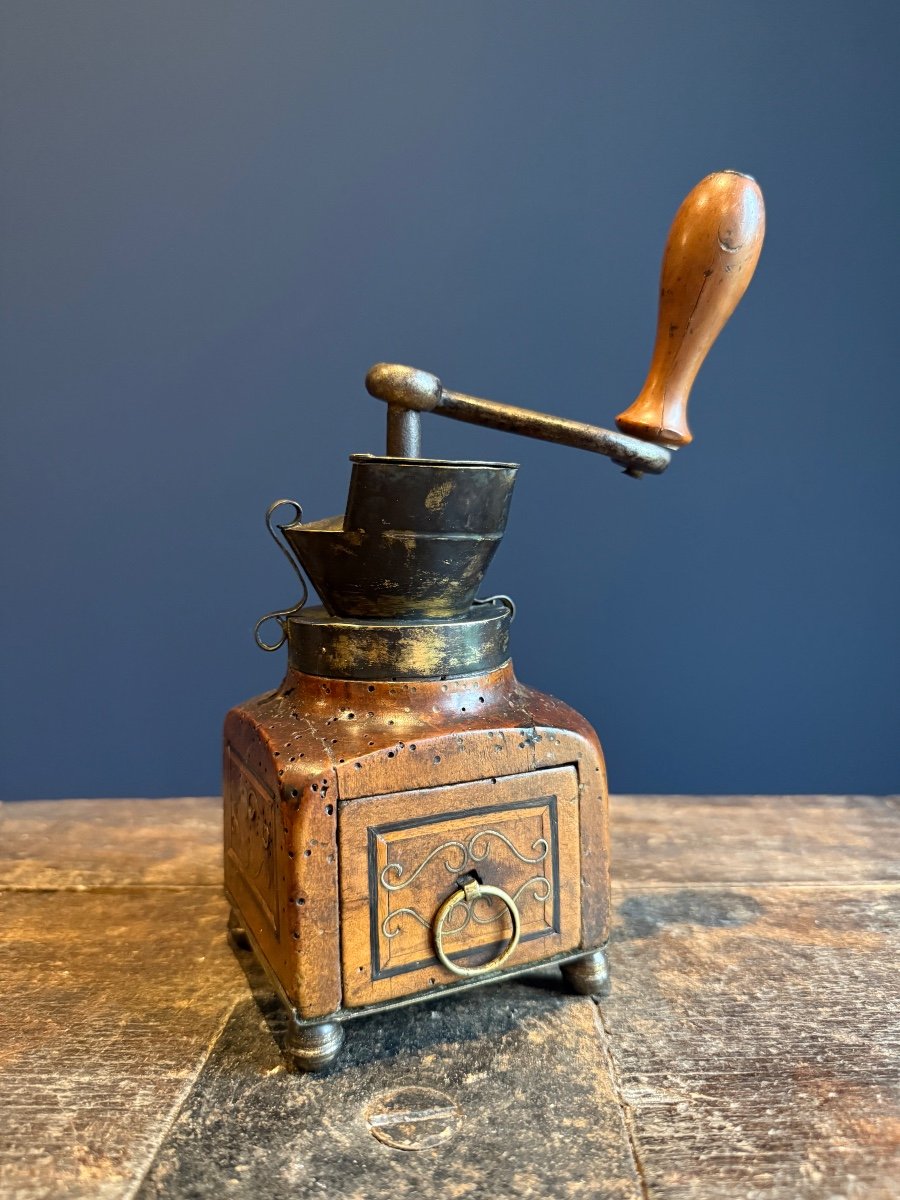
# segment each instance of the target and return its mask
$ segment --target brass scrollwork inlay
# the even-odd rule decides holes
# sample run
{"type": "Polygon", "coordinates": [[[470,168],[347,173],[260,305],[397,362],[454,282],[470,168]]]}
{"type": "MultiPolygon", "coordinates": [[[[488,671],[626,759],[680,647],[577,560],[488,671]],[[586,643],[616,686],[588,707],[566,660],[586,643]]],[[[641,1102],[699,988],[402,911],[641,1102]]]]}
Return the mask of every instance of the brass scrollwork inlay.
{"type": "Polygon", "coordinates": [[[381,924],[381,932],[385,938],[391,939],[399,935],[402,931],[400,927],[390,928],[391,922],[399,922],[399,918],[405,915],[410,916],[422,925],[426,929],[430,928],[430,923],[422,917],[420,913],[415,909],[411,907],[406,907],[390,913],[385,917],[381,924]]]}
{"type": "Polygon", "coordinates": [[[458,863],[449,858],[445,859],[444,866],[450,874],[457,874],[463,871],[470,857],[468,847],[461,842],[451,840],[444,843],[432,850],[427,856],[415,869],[409,877],[401,882],[391,883],[386,877],[389,872],[395,872],[397,880],[401,880],[404,870],[403,864],[395,862],[387,864],[380,873],[380,882],[385,889],[391,892],[399,891],[406,887],[410,886],[433,860],[446,851],[458,852],[460,857],[458,863]]]}
{"type": "Polygon", "coordinates": [[[404,867],[400,862],[388,863],[380,873],[380,883],[388,892],[395,892],[411,885],[428,865],[442,854],[446,854],[444,865],[449,874],[458,875],[470,865],[485,862],[490,852],[489,838],[498,838],[519,861],[528,864],[540,863],[546,858],[549,851],[549,843],[541,836],[531,844],[530,850],[539,852],[533,857],[524,854],[500,831],[493,829],[477,831],[464,843],[457,840],[448,840],[432,850],[407,878],[403,879],[404,867]],[[393,883],[387,878],[391,872],[395,878],[393,883]]]}
{"type": "MultiPolygon", "coordinates": [[[[528,888],[534,886],[532,897],[536,902],[544,903],[550,900],[553,894],[553,888],[549,879],[544,876],[535,876],[524,883],[514,892],[511,898],[517,904],[522,896],[528,888]]],[[[494,914],[487,917],[479,916],[476,910],[477,903],[486,898],[482,896],[471,905],[471,918],[478,924],[485,925],[490,924],[501,919],[504,914],[504,910],[502,906],[494,914]]],[[[454,929],[445,924],[446,933],[454,933],[459,931],[464,925],[454,929]]],[[[492,902],[489,897],[487,901],[489,906],[492,902]]]]}
{"type": "MultiPolygon", "coordinates": [[[[484,926],[501,920],[505,911],[504,905],[497,906],[497,911],[486,915],[478,915],[477,906],[483,900],[490,910],[493,905],[492,896],[483,894],[471,901],[460,900],[448,914],[444,927],[444,935],[459,935],[471,922],[484,926]],[[458,912],[462,914],[462,919],[456,924],[450,924],[450,919],[458,912]]],[[[381,923],[381,932],[386,939],[393,939],[402,932],[400,917],[409,916],[425,928],[430,928],[430,924],[414,907],[404,907],[388,914],[381,923]]],[[[553,886],[546,876],[535,876],[521,884],[511,898],[516,905],[527,890],[534,887],[531,898],[539,903],[545,903],[553,898],[553,886]]]]}

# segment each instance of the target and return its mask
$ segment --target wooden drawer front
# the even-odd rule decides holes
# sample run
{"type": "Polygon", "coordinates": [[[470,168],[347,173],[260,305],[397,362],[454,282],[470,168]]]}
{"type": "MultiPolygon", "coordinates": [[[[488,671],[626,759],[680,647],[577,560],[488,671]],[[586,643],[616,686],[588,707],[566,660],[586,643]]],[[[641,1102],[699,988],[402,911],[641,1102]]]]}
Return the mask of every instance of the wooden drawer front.
{"type": "MultiPolygon", "coordinates": [[[[339,818],[345,1003],[353,1008],[460,980],[434,956],[432,924],[438,907],[458,888],[459,877],[475,873],[482,883],[498,887],[514,899],[521,918],[521,941],[507,966],[520,965],[577,947],[580,939],[580,869],[578,843],[577,772],[572,766],[507,777],[354,801],[342,806],[339,818]]],[[[507,909],[499,899],[483,897],[471,904],[459,903],[448,916],[444,929],[444,947],[451,959],[469,967],[486,963],[502,950],[512,931],[507,909]]]]}

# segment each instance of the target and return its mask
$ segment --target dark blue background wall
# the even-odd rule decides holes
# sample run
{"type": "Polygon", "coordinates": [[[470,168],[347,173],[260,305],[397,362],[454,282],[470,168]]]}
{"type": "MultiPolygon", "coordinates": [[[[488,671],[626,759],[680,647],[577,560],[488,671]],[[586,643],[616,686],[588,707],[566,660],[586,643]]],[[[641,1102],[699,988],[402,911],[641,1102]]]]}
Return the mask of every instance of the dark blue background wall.
{"type": "Polygon", "coordinates": [[[691,412],[696,440],[664,478],[630,482],[602,459],[431,418],[424,425],[430,455],[514,458],[523,463],[508,536],[486,581],[519,600],[515,653],[519,676],[569,699],[595,722],[607,749],[613,788],[640,791],[882,791],[900,788],[898,737],[898,421],[897,372],[898,189],[896,3],[360,3],[10,1],[2,9],[3,203],[3,794],[10,797],[199,793],[218,790],[220,718],[231,703],[276,684],[283,663],[254,649],[250,630],[260,612],[293,602],[296,583],[264,533],[262,514],[272,497],[295,494],[312,520],[343,508],[350,452],[381,449],[384,409],[362,391],[364,371],[377,358],[409,362],[437,372],[449,386],[605,424],[636,394],[650,353],[659,255],[676,204],[703,174],[728,165],[757,175],[768,200],[769,235],[755,282],[700,377],[691,412]]]}

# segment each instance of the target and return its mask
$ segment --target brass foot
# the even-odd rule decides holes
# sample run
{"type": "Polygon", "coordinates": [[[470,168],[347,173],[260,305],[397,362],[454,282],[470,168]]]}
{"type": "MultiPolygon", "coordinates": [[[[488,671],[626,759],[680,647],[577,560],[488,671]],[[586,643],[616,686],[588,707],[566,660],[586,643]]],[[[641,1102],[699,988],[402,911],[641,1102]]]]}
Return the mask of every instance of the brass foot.
{"type": "Polygon", "coordinates": [[[291,1063],[296,1069],[304,1071],[317,1071],[329,1065],[338,1055],[344,1040],[344,1031],[341,1025],[335,1022],[326,1022],[309,1026],[299,1025],[291,1018],[289,1020],[285,1048],[286,1053],[291,1063]]]}
{"type": "Polygon", "coordinates": [[[571,990],[580,995],[605,996],[609,994],[611,985],[607,953],[603,948],[585,957],[562,965],[562,971],[564,978],[571,990]]]}
{"type": "Polygon", "coordinates": [[[252,948],[248,936],[239,916],[234,909],[231,909],[228,920],[228,936],[233,948],[237,950],[248,951],[252,948]]]}

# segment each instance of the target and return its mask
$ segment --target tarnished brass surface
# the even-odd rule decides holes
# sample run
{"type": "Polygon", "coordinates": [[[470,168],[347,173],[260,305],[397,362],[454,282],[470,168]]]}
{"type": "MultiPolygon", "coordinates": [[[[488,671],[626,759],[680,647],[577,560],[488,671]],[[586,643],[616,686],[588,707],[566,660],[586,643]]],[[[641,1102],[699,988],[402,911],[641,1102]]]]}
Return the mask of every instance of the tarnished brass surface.
{"type": "Polygon", "coordinates": [[[441,619],[463,615],[471,606],[487,568],[499,544],[501,535],[467,534],[440,535],[396,529],[371,533],[331,528],[321,521],[305,526],[284,527],[283,533],[329,612],[336,617],[363,618],[441,619]]]}
{"type": "Polygon", "coordinates": [[[386,446],[388,454],[408,458],[419,458],[421,446],[421,424],[418,412],[395,405],[388,405],[386,446]]]}
{"type": "MultiPolygon", "coordinates": [[[[517,468],[515,464],[414,459],[354,455],[346,515],[307,523],[297,520],[279,527],[294,556],[309,578],[329,613],[339,617],[433,619],[463,616],[469,609],[504,532],[517,468]]],[[[284,622],[285,612],[274,614],[284,622]]]]}
{"type": "Polygon", "coordinates": [[[371,532],[387,529],[443,534],[464,534],[501,535],[505,530],[518,466],[514,463],[401,458],[354,453],[350,458],[352,468],[344,527],[371,532]]]}
{"type": "Polygon", "coordinates": [[[671,462],[671,455],[667,449],[615,431],[513,405],[505,404],[445,389],[437,377],[418,369],[397,364],[378,363],[366,375],[366,387],[371,395],[393,406],[425,411],[467,422],[605,455],[632,473],[660,474],[671,462]]]}
{"type": "Polygon", "coordinates": [[[473,879],[457,889],[442,903],[435,914],[432,926],[435,951],[442,964],[455,975],[466,977],[483,975],[499,969],[507,962],[517,948],[521,935],[521,919],[514,899],[501,888],[480,883],[473,879]],[[506,946],[496,957],[484,964],[472,967],[466,967],[452,960],[445,951],[443,945],[444,924],[451,911],[459,904],[466,904],[471,912],[478,900],[485,896],[497,897],[508,910],[512,923],[512,933],[506,946]]]}
{"type": "Polygon", "coordinates": [[[362,620],[331,617],[323,607],[308,608],[288,622],[289,666],[306,674],[344,679],[369,680],[437,679],[443,676],[458,676],[493,670],[509,658],[508,642],[511,611],[502,604],[475,604],[464,617],[441,621],[362,620]]]}

